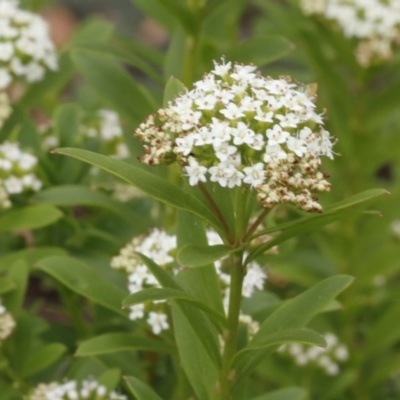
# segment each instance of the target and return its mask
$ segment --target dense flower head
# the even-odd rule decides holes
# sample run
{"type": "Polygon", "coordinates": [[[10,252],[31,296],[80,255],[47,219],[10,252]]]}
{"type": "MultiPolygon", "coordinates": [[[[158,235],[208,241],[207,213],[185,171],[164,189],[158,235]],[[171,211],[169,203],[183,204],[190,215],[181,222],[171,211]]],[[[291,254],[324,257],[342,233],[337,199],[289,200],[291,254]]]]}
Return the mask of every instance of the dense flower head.
{"type": "Polygon", "coordinates": [[[92,379],[79,382],[74,380],[70,380],[63,383],[58,383],[54,382],[47,384],[39,384],[32,393],[27,396],[26,400],[127,400],[127,397],[119,394],[114,391],[110,391],[104,386],[92,379]]]}
{"type": "Polygon", "coordinates": [[[280,347],[278,351],[284,354],[286,354],[293,358],[297,365],[303,366],[308,364],[317,366],[323,370],[328,375],[337,375],[340,370],[339,363],[347,360],[349,356],[347,346],[344,344],[340,343],[336,335],[330,332],[323,334],[327,344],[326,348],[315,346],[307,346],[297,343],[286,344],[280,347]]]}
{"type": "MultiPolygon", "coordinates": [[[[183,266],[179,266],[174,257],[177,250],[177,239],[175,235],[171,235],[159,229],[155,229],[147,236],[134,237],[125,247],[121,249],[119,255],[111,259],[111,267],[125,272],[128,276],[128,288],[131,293],[135,293],[141,290],[160,286],[156,279],[135,253],[139,252],[150,258],[162,268],[174,274],[178,273],[183,266]]],[[[157,301],[150,304],[138,304],[130,307],[130,320],[146,319],[154,334],[158,334],[165,330],[169,329],[168,314],[165,301],[157,301]]],[[[243,287],[242,296],[249,298],[257,290],[262,290],[267,276],[259,264],[253,262],[248,265],[243,287]]],[[[229,301],[229,291],[230,275],[224,271],[223,265],[224,259],[215,263],[216,270],[219,278],[224,307],[227,312],[229,301]]],[[[242,316],[242,322],[248,326],[249,334],[253,336],[259,325],[248,316],[242,316]]],[[[215,231],[206,231],[209,245],[222,244],[222,240],[215,231]]]]}
{"type": "Polygon", "coordinates": [[[48,70],[57,70],[57,58],[54,46],[49,36],[48,24],[39,15],[20,9],[17,2],[8,0],[0,0],[0,89],[6,88],[14,81],[20,79],[30,82],[41,81],[48,70]]]}
{"type": "Polygon", "coordinates": [[[0,92],[0,129],[1,129],[4,123],[11,113],[12,109],[11,108],[9,99],[8,95],[4,92],[0,92]]]}
{"type": "Polygon", "coordinates": [[[8,208],[12,205],[9,196],[16,195],[29,191],[38,191],[42,186],[42,182],[36,175],[34,172],[37,164],[37,159],[34,155],[22,151],[17,143],[5,142],[0,145],[0,208],[8,208]]]}
{"type": "Polygon", "coordinates": [[[309,15],[314,14],[320,15],[329,20],[334,22],[342,31],[345,36],[349,38],[354,38],[358,40],[358,45],[356,51],[356,57],[361,65],[367,66],[375,62],[390,59],[393,55],[393,46],[400,44],[400,2],[397,0],[301,0],[300,4],[305,14],[309,15]]]}
{"type": "Polygon", "coordinates": [[[330,185],[325,174],[320,171],[322,155],[333,159],[333,142],[331,136],[323,127],[323,118],[315,110],[314,97],[307,87],[291,81],[288,77],[276,79],[262,77],[254,66],[228,63],[215,64],[215,68],[200,81],[196,82],[193,89],[169,102],[167,107],[150,116],[136,131],[135,135],[146,143],[144,147],[146,153],[141,157],[142,162],[149,164],[169,163],[176,160],[181,164],[192,186],[205,182],[215,182],[224,187],[246,186],[255,189],[264,207],[269,208],[279,203],[292,203],[307,211],[322,211],[321,207],[312,193],[330,190],[330,185]]]}
{"type": "Polygon", "coordinates": [[[6,339],[11,335],[14,330],[16,326],[16,323],[13,316],[9,313],[2,303],[0,298],[0,342],[6,339]]]}

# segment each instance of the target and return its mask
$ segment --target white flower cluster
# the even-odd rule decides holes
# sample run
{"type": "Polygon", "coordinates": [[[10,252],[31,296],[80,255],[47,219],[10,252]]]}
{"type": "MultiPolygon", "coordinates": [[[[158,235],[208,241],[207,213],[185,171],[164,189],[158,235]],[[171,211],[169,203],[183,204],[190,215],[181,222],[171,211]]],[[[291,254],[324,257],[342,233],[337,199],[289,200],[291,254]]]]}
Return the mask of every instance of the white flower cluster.
{"type": "Polygon", "coordinates": [[[0,341],[7,339],[12,333],[16,327],[16,323],[13,317],[6,309],[0,299],[0,341]]]}
{"type": "MultiPolygon", "coordinates": [[[[121,250],[119,255],[115,257],[111,260],[111,267],[115,269],[125,271],[128,275],[128,288],[131,293],[135,293],[144,289],[149,288],[160,287],[159,283],[141,260],[134,252],[139,252],[150,258],[161,267],[174,273],[178,271],[177,267],[171,254],[177,247],[177,240],[175,235],[169,235],[163,231],[155,229],[147,236],[136,237],[121,250]]],[[[154,334],[159,334],[163,330],[169,329],[168,318],[163,301],[152,303],[149,308],[144,304],[138,304],[130,307],[130,320],[144,319],[147,315],[147,323],[151,327],[154,334]]]]}
{"type": "Polygon", "coordinates": [[[40,16],[19,8],[17,2],[6,0],[0,0],[0,89],[6,88],[16,79],[24,79],[28,82],[33,82],[42,80],[47,70],[56,70],[58,66],[55,48],[49,36],[48,25],[40,16]]]}
{"type": "Polygon", "coordinates": [[[349,38],[355,38],[359,41],[356,51],[356,56],[360,64],[365,67],[377,61],[381,61],[392,58],[394,45],[400,44],[400,2],[397,0],[301,0],[300,4],[305,14],[318,14],[329,20],[334,21],[340,28],[345,36],[349,38]]]}
{"type": "Polygon", "coordinates": [[[5,142],[0,145],[0,208],[7,208],[11,207],[10,195],[16,195],[30,190],[37,191],[42,187],[42,183],[38,178],[34,172],[34,170],[37,164],[37,158],[33,155],[22,151],[17,143],[5,142]]]}
{"type": "Polygon", "coordinates": [[[11,113],[12,109],[11,108],[9,99],[8,95],[4,92],[0,92],[0,129],[1,129],[4,123],[11,113]]]}
{"type": "Polygon", "coordinates": [[[295,360],[296,364],[302,366],[310,364],[317,366],[322,369],[323,369],[326,374],[333,376],[338,374],[340,370],[339,363],[347,360],[349,356],[347,346],[339,342],[337,336],[332,333],[325,333],[324,337],[327,343],[327,347],[323,348],[316,346],[306,346],[297,343],[285,344],[278,349],[279,352],[290,355],[295,360]]]}
{"type": "Polygon", "coordinates": [[[105,147],[104,152],[109,155],[122,159],[130,156],[129,150],[124,140],[121,124],[118,114],[114,111],[106,109],[101,109],[96,114],[93,120],[83,126],[82,131],[84,135],[90,138],[98,138],[105,147]]]}
{"type": "Polygon", "coordinates": [[[106,387],[98,383],[97,381],[91,379],[80,382],[72,380],[62,383],[53,382],[48,384],[39,384],[34,390],[25,400],[127,400],[127,397],[119,394],[113,391],[109,391],[106,387]]]}
{"type": "Polygon", "coordinates": [[[215,64],[215,69],[194,84],[195,88],[178,97],[139,126],[134,135],[146,143],[144,147],[146,154],[141,157],[142,162],[149,164],[169,163],[176,160],[182,164],[192,186],[209,181],[231,188],[243,185],[257,190],[259,199],[266,209],[280,203],[292,203],[307,211],[322,211],[321,207],[311,192],[329,191],[330,187],[327,176],[320,171],[322,155],[333,159],[332,139],[323,126],[322,116],[316,113],[314,99],[307,87],[291,82],[289,78],[272,79],[264,77],[252,66],[227,63],[215,64]]]}
{"type": "MultiPolygon", "coordinates": [[[[142,262],[135,252],[140,252],[148,257],[161,267],[175,274],[179,271],[179,267],[175,261],[173,255],[177,249],[177,239],[175,235],[169,235],[159,229],[155,229],[147,236],[135,237],[128,245],[121,249],[120,254],[111,260],[111,267],[118,270],[125,271],[128,275],[128,288],[131,294],[147,288],[160,287],[156,279],[142,262]]],[[[146,318],[146,322],[150,325],[154,334],[159,334],[160,332],[169,328],[167,312],[164,301],[157,301],[150,305],[138,304],[130,307],[130,319],[134,320],[146,318]]],[[[251,297],[255,290],[262,290],[266,279],[266,274],[257,263],[253,262],[248,265],[247,273],[244,280],[243,291],[242,293],[244,297],[251,297]]],[[[220,282],[223,298],[224,307],[227,311],[229,300],[229,293],[230,275],[223,271],[223,261],[219,261],[215,263],[220,282]]],[[[242,322],[247,324],[251,335],[258,329],[257,323],[248,316],[242,316],[242,322]]],[[[222,244],[222,241],[216,232],[208,231],[207,234],[209,245],[222,244]]]]}

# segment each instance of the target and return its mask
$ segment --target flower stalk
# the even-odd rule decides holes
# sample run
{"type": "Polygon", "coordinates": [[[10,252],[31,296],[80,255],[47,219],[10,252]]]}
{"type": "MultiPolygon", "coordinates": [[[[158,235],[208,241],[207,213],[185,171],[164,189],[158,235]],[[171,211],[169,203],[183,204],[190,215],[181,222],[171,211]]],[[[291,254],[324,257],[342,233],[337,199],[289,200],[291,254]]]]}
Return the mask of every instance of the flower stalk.
{"type": "Polygon", "coordinates": [[[245,271],[242,264],[243,252],[230,255],[230,266],[231,278],[229,298],[228,321],[228,328],[224,338],[224,346],[222,358],[222,366],[220,374],[220,378],[218,387],[220,400],[227,400],[231,399],[231,391],[233,380],[231,365],[233,359],[236,353],[240,310],[241,306],[243,279],[244,281],[245,271]]]}

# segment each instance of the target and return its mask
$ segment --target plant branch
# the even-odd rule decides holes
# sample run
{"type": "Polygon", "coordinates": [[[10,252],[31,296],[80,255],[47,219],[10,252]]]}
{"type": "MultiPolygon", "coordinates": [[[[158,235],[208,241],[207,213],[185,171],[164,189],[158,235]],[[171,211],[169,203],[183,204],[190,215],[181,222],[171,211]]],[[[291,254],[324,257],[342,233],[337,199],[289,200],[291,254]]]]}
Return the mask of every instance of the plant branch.
{"type": "Polygon", "coordinates": [[[231,363],[236,353],[240,310],[242,297],[242,289],[244,277],[244,269],[242,263],[243,252],[230,255],[230,267],[231,277],[229,299],[228,322],[228,329],[225,335],[224,342],[224,346],[222,358],[222,366],[220,374],[219,387],[219,400],[231,400],[232,379],[231,370],[231,363]]]}
{"type": "Polygon", "coordinates": [[[246,242],[255,231],[257,228],[263,221],[267,215],[269,213],[270,209],[264,209],[254,223],[251,225],[246,233],[243,238],[243,242],[246,242]]]}
{"type": "Polygon", "coordinates": [[[212,209],[217,217],[220,223],[227,236],[229,242],[231,242],[232,241],[230,228],[229,227],[221,211],[216,203],[204,185],[200,182],[199,181],[198,186],[200,190],[210,205],[212,209]]]}

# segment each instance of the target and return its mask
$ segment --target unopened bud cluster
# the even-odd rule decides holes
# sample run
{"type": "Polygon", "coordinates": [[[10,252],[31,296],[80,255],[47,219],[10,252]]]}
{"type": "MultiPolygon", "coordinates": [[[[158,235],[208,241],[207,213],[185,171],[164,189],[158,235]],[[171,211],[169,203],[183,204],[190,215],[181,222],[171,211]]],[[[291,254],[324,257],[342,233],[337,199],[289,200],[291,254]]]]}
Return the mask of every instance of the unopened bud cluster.
{"type": "Polygon", "coordinates": [[[307,211],[323,211],[313,193],[327,191],[331,188],[325,174],[321,172],[321,156],[333,158],[332,139],[323,126],[323,119],[315,110],[314,97],[307,87],[293,82],[288,78],[273,79],[264,77],[251,65],[229,63],[215,64],[215,68],[201,80],[194,84],[194,89],[179,96],[140,125],[134,134],[145,143],[145,153],[141,158],[142,162],[149,164],[159,164],[177,161],[182,165],[191,186],[204,182],[215,182],[224,187],[246,186],[255,189],[264,208],[270,208],[279,203],[291,203],[307,211]]]}
{"type": "Polygon", "coordinates": [[[307,346],[297,343],[286,344],[280,347],[278,351],[283,354],[288,355],[293,358],[298,366],[313,365],[319,367],[328,375],[334,376],[338,374],[340,370],[339,363],[346,361],[349,356],[347,346],[339,342],[337,336],[332,333],[325,333],[324,337],[327,343],[327,347],[323,348],[316,346],[307,346]]]}
{"type": "Polygon", "coordinates": [[[0,209],[11,207],[12,204],[9,196],[18,195],[24,192],[33,191],[38,191],[42,186],[42,182],[36,175],[34,172],[37,164],[37,159],[34,155],[22,151],[17,143],[5,142],[0,145],[0,209]]]}
{"type": "Polygon", "coordinates": [[[371,64],[392,58],[394,47],[400,44],[400,2],[397,0],[301,0],[300,4],[305,14],[309,15],[314,14],[320,15],[329,20],[334,22],[342,31],[345,36],[349,38],[355,38],[358,42],[356,52],[356,56],[360,64],[365,67],[371,64]]]}
{"type": "Polygon", "coordinates": [[[108,389],[94,380],[86,380],[79,382],[73,380],[62,383],[53,382],[48,384],[40,384],[24,399],[29,400],[127,400],[126,396],[117,393],[108,389]]]}
{"type": "Polygon", "coordinates": [[[56,52],[53,44],[49,36],[48,24],[39,15],[23,10],[19,8],[17,2],[8,0],[0,0],[0,89],[6,88],[13,82],[17,80],[25,80],[28,82],[33,82],[42,80],[47,70],[56,70],[58,66],[56,52]]]}
{"type": "Polygon", "coordinates": [[[12,315],[9,313],[0,300],[0,341],[2,341],[6,339],[11,335],[14,330],[16,326],[16,323],[12,315]]]}
{"type": "MultiPolygon", "coordinates": [[[[128,289],[132,294],[147,288],[159,287],[159,284],[147,267],[135,253],[140,252],[152,260],[162,268],[173,274],[177,274],[181,268],[177,263],[174,257],[177,251],[177,239],[175,235],[170,235],[163,231],[155,229],[147,236],[136,237],[121,250],[119,255],[111,259],[111,268],[123,271],[128,274],[128,289]]],[[[130,320],[145,319],[155,335],[165,330],[169,329],[168,316],[168,310],[165,301],[157,301],[150,304],[138,304],[130,307],[130,320]]],[[[248,265],[241,295],[248,298],[257,290],[262,290],[266,279],[266,273],[255,261],[248,265]]],[[[229,293],[230,275],[223,268],[224,259],[215,263],[216,270],[219,278],[224,307],[227,312],[229,302],[229,293]]],[[[254,334],[259,325],[249,317],[243,315],[242,322],[249,326],[249,334],[254,334]]],[[[221,238],[214,231],[207,231],[209,245],[223,244],[221,238]]]]}

